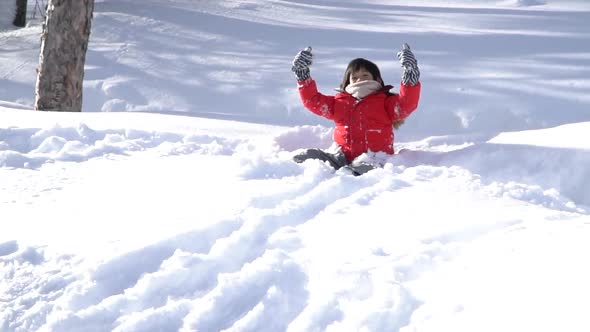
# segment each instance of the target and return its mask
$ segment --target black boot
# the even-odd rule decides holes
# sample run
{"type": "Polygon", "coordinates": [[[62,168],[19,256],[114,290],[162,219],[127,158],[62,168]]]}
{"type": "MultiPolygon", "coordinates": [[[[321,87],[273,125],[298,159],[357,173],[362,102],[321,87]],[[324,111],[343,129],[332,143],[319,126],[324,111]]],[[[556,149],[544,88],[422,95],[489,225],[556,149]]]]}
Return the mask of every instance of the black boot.
{"type": "Polygon", "coordinates": [[[298,163],[301,163],[309,159],[315,159],[320,160],[325,162],[327,161],[333,168],[337,170],[347,165],[348,161],[343,153],[339,151],[335,154],[329,153],[319,149],[309,149],[304,152],[294,156],[293,160],[298,163]]]}

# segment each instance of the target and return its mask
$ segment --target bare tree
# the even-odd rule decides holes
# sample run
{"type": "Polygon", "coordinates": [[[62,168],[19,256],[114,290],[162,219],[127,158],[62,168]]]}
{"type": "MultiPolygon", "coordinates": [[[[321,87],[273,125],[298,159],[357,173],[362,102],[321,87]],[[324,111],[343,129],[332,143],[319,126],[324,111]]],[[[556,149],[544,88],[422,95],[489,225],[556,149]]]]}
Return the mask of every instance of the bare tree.
{"type": "Polygon", "coordinates": [[[16,26],[21,27],[25,27],[26,23],[27,4],[27,0],[15,0],[16,2],[16,10],[15,17],[13,23],[16,26]]]}
{"type": "Polygon", "coordinates": [[[73,111],[80,112],[82,107],[82,97],[85,57],[89,41],[94,4],[94,0],[49,0],[41,41],[41,53],[35,92],[36,94],[35,109],[43,111],[73,111]]]}

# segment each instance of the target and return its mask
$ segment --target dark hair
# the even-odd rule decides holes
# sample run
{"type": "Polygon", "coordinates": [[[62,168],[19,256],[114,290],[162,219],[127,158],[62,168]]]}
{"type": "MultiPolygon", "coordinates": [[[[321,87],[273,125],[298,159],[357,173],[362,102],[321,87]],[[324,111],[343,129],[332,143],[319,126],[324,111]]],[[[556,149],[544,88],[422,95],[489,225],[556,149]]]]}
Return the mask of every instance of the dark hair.
{"type": "Polygon", "coordinates": [[[341,84],[339,89],[344,90],[350,83],[350,75],[355,72],[361,69],[365,69],[372,74],[374,80],[380,82],[383,86],[384,83],[379,70],[378,66],[374,63],[370,61],[363,58],[356,58],[351,61],[348,65],[346,70],[341,84]]]}

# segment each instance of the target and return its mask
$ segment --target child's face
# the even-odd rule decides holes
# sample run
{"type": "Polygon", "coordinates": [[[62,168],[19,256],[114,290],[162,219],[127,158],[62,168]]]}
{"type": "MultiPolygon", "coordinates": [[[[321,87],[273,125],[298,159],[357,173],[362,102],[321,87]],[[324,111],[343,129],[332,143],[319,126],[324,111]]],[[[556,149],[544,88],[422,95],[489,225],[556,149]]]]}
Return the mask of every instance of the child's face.
{"type": "Polygon", "coordinates": [[[349,80],[351,84],[369,80],[374,80],[373,76],[370,72],[363,68],[358,69],[360,70],[354,72],[350,74],[350,76],[349,80]]]}

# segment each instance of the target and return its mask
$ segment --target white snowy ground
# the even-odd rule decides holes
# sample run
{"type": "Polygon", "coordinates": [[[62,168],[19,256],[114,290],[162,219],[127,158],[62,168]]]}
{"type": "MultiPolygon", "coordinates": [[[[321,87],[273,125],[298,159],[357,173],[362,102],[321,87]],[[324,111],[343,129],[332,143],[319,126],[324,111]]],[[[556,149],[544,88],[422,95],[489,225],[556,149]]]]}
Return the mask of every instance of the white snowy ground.
{"type": "Polygon", "coordinates": [[[38,20],[19,30],[3,26],[0,36],[0,331],[586,331],[590,330],[590,216],[590,96],[590,25],[590,5],[584,1],[457,1],[452,6],[431,1],[389,1],[109,0],[97,2],[87,63],[83,114],[59,114],[31,112],[40,29],[38,20]],[[317,54],[312,73],[323,91],[330,94],[351,57],[363,56],[378,62],[387,81],[398,85],[400,70],[393,56],[404,40],[412,44],[422,70],[423,93],[419,109],[396,134],[396,156],[387,157],[385,166],[357,178],[312,160],[300,165],[290,161],[295,150],[331,145],[331,124],[301,108],[289,64],[295,52],[310,44],[317,54]]]}

